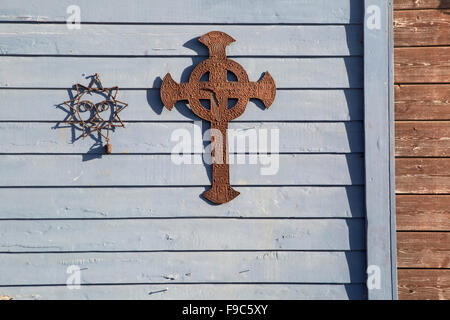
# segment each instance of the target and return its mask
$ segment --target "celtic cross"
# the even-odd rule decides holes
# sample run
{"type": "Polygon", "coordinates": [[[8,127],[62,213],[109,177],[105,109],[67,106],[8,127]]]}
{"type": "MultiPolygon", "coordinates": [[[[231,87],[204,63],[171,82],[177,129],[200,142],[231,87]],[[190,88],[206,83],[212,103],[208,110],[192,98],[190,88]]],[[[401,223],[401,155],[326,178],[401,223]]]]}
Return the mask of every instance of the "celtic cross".
{"type": "Polygon", "coordinates": [[[199,41],[209,49],[209,58],[198,64],[193,70],[187,83],[176,83],[169,73],[164,77],[161,87],[160,93],[162,101],[170,111],[178,100],[187,100],[192,111],[201,118],[211,123],[211,129],[221,133],[221,139],[211,138],[212,148],[212,187],[203,193],[203,197],[216,204],[221,204],[230,201],[240,194],[230,186],[227,142],[227,134],[228,122],[240,116],[244,111],[250,99],[255,98],[261,100],[268,109],[274,100],[276,92],[275,82],[269,72],[265,72],[264,76],[257,82],[251,82],[244,68],[240,64],[226,57],[226,46],[235,41],[231,36],[219,31],[212,31],[200,37],[199,41]],[[227,72],[233,73],[238,81],[227,81],[227,72]],[[201,104],[202,99],[210,99],[210,109],[206,108],[201,104]],[[236,99],[237,103],[233,107],[228,106],[228,99],[236,99]],[[206,81],[200,81],[206,73],[210,78],[206,81]]]}

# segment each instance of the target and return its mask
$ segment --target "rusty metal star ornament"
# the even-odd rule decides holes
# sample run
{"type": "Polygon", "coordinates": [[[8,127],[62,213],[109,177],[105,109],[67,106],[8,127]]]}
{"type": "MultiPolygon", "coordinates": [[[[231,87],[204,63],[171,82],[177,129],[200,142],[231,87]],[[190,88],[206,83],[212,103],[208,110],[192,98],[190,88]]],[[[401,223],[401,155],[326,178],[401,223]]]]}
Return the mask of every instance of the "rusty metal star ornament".
{"type": "Polygon", "coordinates": [[[198,64],[193,70],[187,83],[176,83],[169,73],[164,77],[160,91],[161,101],[170,111],[178,100],[187,100],[192,111],[201,118],[211,123],[211,128],[221,133],[221,139],[212,138],[212,185],[210,189],[204,192],[202,196],[212,202],[218,204],[226,203],[238,196],[239,192],[233,189],[230,184],[227,144],[227,136],[228,122],[242,115],[250,99],[255,98],[261,100],[268,109],[275,99],[276,89],[275,82],[269,72],[265,72],[263,77],[258,82],[250,82],[246,71],[241,65],[226,57],[226,47],[236,40],[222,31],[212,31],[200,37],[199,41],[209,49],[209,58],[198,64]],[[229,72],[235,75],[238,81],[228,81],[227,76],[229,72]],[[205,108],[201,102],[202,98],[210,101],[210,108],[205,108]],[[234,106],[229,107],[229,99],[237,100],[234,106]],[[202,81],[205,75],[209,76],[208,81],[202,81]],[[216,151],[220,149],[220,155],[216,151]]]}
{"type": "Polygon", "coordinates": [[[119,90],[118,86],[107,88],[103,87],[97,72],[88,86],[80,84],[76,84],[76,96],[72,99],[62,103],[71,109],[71,114],[66,123],[81,128],[83,139],[97,132],[106,140],[105,151],[109,155],[112,151],[109,134],[111,130],[117,127],[125,127],[125,126],[118,114],[128,106],[128,104],[118,100],[117,97],[119,90]],[[86,99],[86,95],[90,95],[93,93],[99,94],[105,98],[100,102],[94,103],[86,99]]]}

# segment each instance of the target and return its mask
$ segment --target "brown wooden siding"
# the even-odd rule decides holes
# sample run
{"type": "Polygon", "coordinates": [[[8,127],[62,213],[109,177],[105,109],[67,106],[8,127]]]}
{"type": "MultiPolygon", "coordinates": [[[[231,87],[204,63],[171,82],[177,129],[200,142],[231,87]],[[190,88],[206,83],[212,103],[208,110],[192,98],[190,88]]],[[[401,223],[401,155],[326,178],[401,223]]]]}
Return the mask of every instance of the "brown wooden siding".
{"type": "Polygon", "coordinates": [[[432,299],[434,300],[439,299],[446,300],[450,299],[450,269],[427,269],[403,268],[398,270],[398,289],[400,299],[432,299]]]}
{"type": "Polygon", "coordinates": [[[450,299],[450,0],[394,0],[395,105],[396,183],[397,227],[398,285],[400,299],[450,299]]]}

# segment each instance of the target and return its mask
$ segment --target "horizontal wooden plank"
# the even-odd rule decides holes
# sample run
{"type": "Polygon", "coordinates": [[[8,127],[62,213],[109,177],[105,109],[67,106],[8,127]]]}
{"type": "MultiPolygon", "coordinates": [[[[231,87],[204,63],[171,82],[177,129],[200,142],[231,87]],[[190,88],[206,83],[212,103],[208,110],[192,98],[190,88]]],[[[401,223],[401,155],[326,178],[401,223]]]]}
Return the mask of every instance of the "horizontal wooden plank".
{"type": "Polygon", "coordinates": [[[220,300],[234,299],[239,300],[249,300],[253,299],[266,300],[277,300],[281,299],[292,300],[300,299],[323,300],[340,300],[355,299],[360,300],[366,298],[366,288],[364,284],[256,284],[199,284],[191,285],[183,284],[179,285],[169,284],[162,285],[95,285],[83,286],[77,290],[68,290],[66,286],[0,287],[0,295],[16,300],[99,300],[103,299],[122,300],[130,299],[135,300],[176,300],[180,299],[207,300],[215,299],[220,300]]]}
{"type": "Polygon", "coordinates": [[[397,83],[437,83],[450,82],[450,61],[448,58],[450,55],[450,47],[413,47],[411,48],[395,48],[394,51],[395,58],[394,63],[394,81],[397,83]]]}
{"type": "Polygon", "coordinates": [[[162,55],[175,56],[184,55],[201,55],[208,56],[208,49],[195,39],[212,30],[218,29],[231,35],[237,42],[230,45],[227,49],[228,55],[233,56],[249,55],[254,56],[335,56],[362,55],[362,25],[327,25],[317,26],[313,25],[299,26],[289,25],[255,26],[175,25],[84,25],[81,29],[69,30],[65,24],[0,24],[0,50],[3,54],[70,55],[100,55],[111,56],[118,55],[157,56],[162,55]],[[113,43],[121,45],[110,45],[113,43]]]}
{"type": "Polygon", "coordinates": [[[399,0],[395,0],[394,3],[394,9],[425,9],[450,8],[450,0],[399,0]]]}
{"type": "Polygon", "coordinates": [[[186,250],[335,250],[358,250],[364,248],[364,221],[360,219],[294,219],[193,219],[166,219],[72,220],[5,220],[0,223],[0,251],[5,252],[82,251],[186,250]]]}
{"type": "Polygon", "coordinates": [[[394,11],[394,44],[396,47],[405,46],[420,46],[443,45],[450,45],[450,34],[448,31],[450,27],[450,13],[443,10],[408,10],[404,11],[394,11]]]}
{"type": "Polygon", "coordinates": [[[350,0],[316,0],[312,2],[307,0],[284,0],[274,7],[271,0],[251,0],[243,2],[238,0],[217,1],[209,0],[186,0],[181,2],[176,0],[168,0],[158,3],[150,3],[144,0],[135,0],[132,4],[123,2],[119,0],[101,0],[93,2],[88,0],[66,0],[54,1],[50,4],[46,5],[37,2],[33,3],[25,0],[7,1],[2,7],[0,21],[54,21],[65,22],[69,16],[66,9],[72,5],[80,6],[81,19],[83,23],[89,22],[154,23],[257,23],[267,24],[288,23],[360,23],[362,19],[362,5],[360,1],[350,0]]]}
{"type": "Polygon", "coordinates": [[[0,254],[2,262],[0,277],[0,285],[49,284],[65,284],[68,276],[67,267],[74,265],[79,266],[81,273],[82,284],[89,284],[176,283],[228,283],[232,282],[257,283],[271,282],[298,283],[360,283],[364,281],[364,252],[262,252],[183,252],[169,253],[165,252],[143,253],[69,253],[47,254],[0,254]]]}
{"type": "MultiPolygon", "coordinates": [[[[276,98],[270,108],[266,109],[259,100],[251,100],[243,114],[239,117],[237,121],[262,121],[266,120],[273,121],[338,121],[363,120],[363,91],[359,89],[346,89],[344,90],[277,90],[276,98]]],[[[0,108],[0,120],[5,121],[61,121],[67,115],[62,109],[56,106],[70,99],[77,92],[72,90],[42,90],[0,89],[0,99],[5,108],[0,108]]],[[[161,101],[159,89],[142,90],[119,90],[118,98],[130,105],[120,116],[123,121],[178,121],[201,120],[189,110],[188,103],[180,102],[175,105],[175,110],[170,111],[164,107],[161,101]]]]}
{"type": "Polygon", "coordinates": [[[408,299],[429,300],[446,300],[450,299],[450,270],[446,269],[441,270],[437,269],[433,269],[429,270],[425,269],[400,269],[398,272],[398,281],[399,299],[408,299]]]}
{"type": "Polygon", "coordinates": [[[397,255],[398,267],[415,268],[450,268],[450,232],[397,232],[397,255]]]}
{"type": "MultiPolygon", "coordinates": [[[[244,123],[230,123],[228,134],[229,152],[234,153],[253,152],[297,152],[336,153],[364,152],[362,122],[348,122],[296,123],[274,122],[266,123],[258,122],[244,123]]],[[[0,153],[104,153],[104,148],[98,146],[99,139],[98,132],[84,139],[82,137],[83,132],[81,126],[73,126],[63,123],[0,123],[0,153]]],[[[204,131],[210,126],[203,122],[192,123],[126,123],[125,128],[119,128],[111,133],[113,148],[112,153],[168,153],[175,152],[175,147],[184,142],[185,146],[181,151],[188,153],[200,153],[205,152],[202,147],[204,138],[209,145],[210,133],[204,131]]]]}
{"type": "Polygon", "coordinates": [[[434,158],[430,159],[418,158],[401,158],[396,160],[396,193],[413,193],[417,194],[426,193],[450,193],[450,158],[434,158]]]}
{"type": "Polygon", "coordinates": [[[220,206],[213,206],[203,201],[198,201],[198,197],[205,189],[201,187],[179,188],[98,188],[94,190],[90,188],[0,188],[0,198],[10,201],[0,201],[0,219],[29,218],[102,218],[191,217],[263,217],[269,218],[290,217],[303,217],[307,218],[320,217],[331,217],[341,218],[364,217],[364,190],[362,186],[342,187],[235,187],[241,194],[236,199],[220,206]]]}
{"type": "Polygon", "coordinates": [[[406,231],[406,230],[413,231],[450,231],[450,195],[396,195],[396,206],[397,230],[406,231]]]}
{"type": "Polygon", "coordinates": [[[395,120],[450,120],[450,85],[446,84],[430,84],[428,85],[395,85],[395,120]]]}
{"type": "Polygon", "coordinates": [[[396,156],[416,156],[425,157],[429,156],[436,157],[443,157],[450,156],[450,121],[412,121],[402,122],[404,121],[395,123],[395,152],[396,156]]]}
{"type": "MultiPolygon", "coordinates": [[[[127,58],[81,57],[15,57],[0,58],[0,87],[69,88],[78,83],[88,83],[84,77],[99,73],[104,87],[115,86],[130,88],[159,88],[162,79],[169,71],[176,81],[187,81],[194,66],[205,59],[201,57],[144,57],[127,58]]],[[[277,88],[362,88],[362,57],[304,58],[254,58],[244,57],[233,59],[241,64],[248,73],[251,81],[257,81],[267,69],[275,80],[277,88]]]]}
{"type": "MultiPolygon", "coordinates": [[[[209,176],[211,172],[211,166],[203,164],[201,157],[190,157],[191,164],[177,164],[173,160],[179,161],[176,155],[111,155],[105,156],[93,154],[78,155],[0,155],[0,166],[1,186],[91,186],[95,185],[132,186],[170,186],[205,186],[210,184],[209,176]]],[[[299,154],[295,155],[281,154],[270,155],[240,155],[230,167],[230,177],[232,185],[341,185],[364,184],[363,159],[360,154],[350,154],[346,155],[336,154],[299,154]],[[235,164],[238,160],[246,164],[235,164]]]]}

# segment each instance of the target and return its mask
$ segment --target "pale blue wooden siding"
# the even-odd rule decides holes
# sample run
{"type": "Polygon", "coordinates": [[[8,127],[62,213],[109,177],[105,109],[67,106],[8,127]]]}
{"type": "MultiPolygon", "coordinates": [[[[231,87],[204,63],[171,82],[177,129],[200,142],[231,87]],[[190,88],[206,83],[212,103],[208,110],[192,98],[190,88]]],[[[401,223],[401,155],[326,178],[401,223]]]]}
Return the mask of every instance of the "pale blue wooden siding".
{"type": "Polygon", "coordinates": [[[368,285],[368,296],[370,300],[397,299],[396,235],[395,218],[395,186],[394,181],[395,171],[394,127],[393,66],[393,0],[365,0],[364,49],[364,117],[366,150],[365,155],[366,199],[366,216],[368,283],[370,283],[373,266],[378,268],[377,274],[383,275],[379,280],[379,285],[375,287],[368,285]],[[373,28],[376,21],[377,26],[373,28]]]}
{"type": "MultiPolygon", "coordinates": [[[[0,180],[0,294],[19,299],[122,299],[367,299],[365,283],[366,260],[363,95],[362,2],[355,0],[216,1],[212,0],[157,1],[38,1],[4,0],[0,9],[0,180]],[[199,120],[180,102],[172,112],[163,108],[158,91],[163,76],[169,71],[176,81],[186,81],[192,68],[207,57],[207,51],[195,39],[212,29],[227,32],[237,40],[228,49],[229,56],[243,65],[254,82],[268,69],[277,83],[277,97],[269,110],[263,110],[260,102],[250,102],[243,116],[230,124],[230,128],[244,130],[254,128],[280,129],[280,168],[276,175],[260,175],[260,165],[231,164],[231,182],[242,194],[230,203],[218,206],[209,205],[199,196],[210,183],[210,168],[203,165],[176,165],[171,160],[171,132],[182,127],[192,133],[199,120]],[[113,155],[103,155],[91,139],[72,141],[80,132],[60,122],[68,115],[56,105],[70,98],[72,86],[99,72],[104,87],[120,85],[119,99],[130,104],[121,115],[127,124],[112,135],[113,155]],[[67,5],[80,5],[82,26],[80,30],[68,30],[65,24],[67,5]],[[81,266],[82,288],[70,291],[65,287],[69,265],[81,266]]],[[[239,148],[231,153],[250,152],[239,148]]]]}

